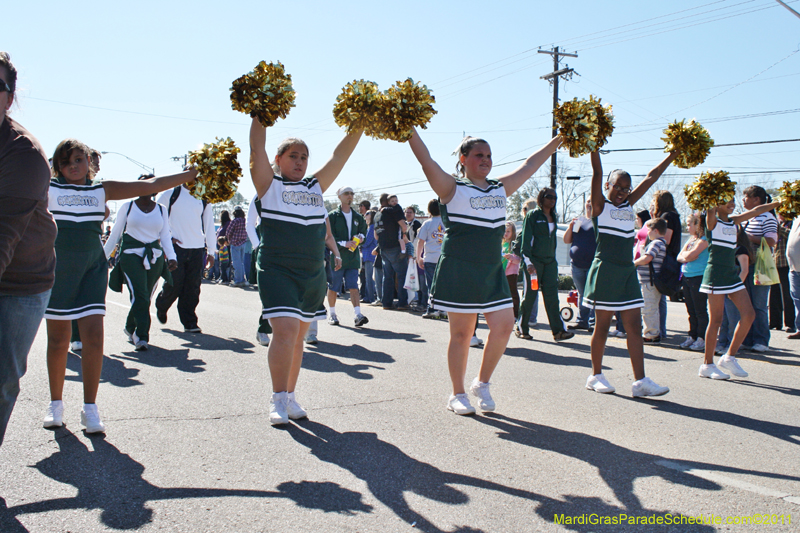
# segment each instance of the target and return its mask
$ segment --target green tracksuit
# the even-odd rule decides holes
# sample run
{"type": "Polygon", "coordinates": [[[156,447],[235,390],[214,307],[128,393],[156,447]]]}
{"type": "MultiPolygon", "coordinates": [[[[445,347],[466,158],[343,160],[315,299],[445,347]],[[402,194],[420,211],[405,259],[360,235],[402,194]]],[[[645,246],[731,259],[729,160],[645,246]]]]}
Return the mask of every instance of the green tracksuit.
{"type": "MultiPolygon", "coordinates": [[[[542,209],[538,207],[526,215],[522,232],[522,255],[524,263],[529,262],[536,270],[540,290],[544,299],[545,306],[552,333],[556,335],[566,329],[560,315],[560,306],[558,296],[558,265],[555,255],[557,230],[550,231],[547,218],[542,209]]],[[[528,323],[536,293],[528,290],[520,309],[520,328],[523,334],[528,334],[528,323]]],[[[522,264],[521,268],[527,269],[527,264],[522,264]]]]}
{"type": "Polygon", "coordinates": [[[367,226],[364,218],[357,212],[351,208],[352,219],[351,226],[348,232],[347,221],[340,205],[339,209],[334,210],[329,213],[329,220],[331,228],[331,232],[336,242],[337,242],[342,259],[342,270],[359,269],[361,264],[361,258],[360,245],[353,251],[341,246],[340,242],[347,242],[357,236],[360,236],[362,243],[367,232],[367,226]]]}

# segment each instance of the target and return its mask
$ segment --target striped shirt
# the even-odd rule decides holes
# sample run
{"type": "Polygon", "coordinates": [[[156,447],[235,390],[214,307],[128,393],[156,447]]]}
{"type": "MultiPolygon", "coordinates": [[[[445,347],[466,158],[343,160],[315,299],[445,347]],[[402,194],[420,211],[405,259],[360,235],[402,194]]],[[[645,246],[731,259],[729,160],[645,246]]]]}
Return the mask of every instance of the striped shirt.
{"type": "MultiPolygon", "coordinates": [[[[643,255],[649,255],[653,257],[651,263],[653,267],[653,271],[657,274],[660,272],[666,253],[666,242],[664,238],[658,238],[650,243],[645,250],[643,255]]],[[[647,264],[637,267],[637,273],[640,283],[645,284],[651,283],[650,268],[650,264],[647,264]]]]}
{"type": "Polygon", "coordinates": [[[778,239],[778,225],[776,217],[772,214],[768,212],[760,215],[754,218],[745,224],[744,228],[747,234],[756,237],[765,237],[774,239],[776,242],[778,239]]]}

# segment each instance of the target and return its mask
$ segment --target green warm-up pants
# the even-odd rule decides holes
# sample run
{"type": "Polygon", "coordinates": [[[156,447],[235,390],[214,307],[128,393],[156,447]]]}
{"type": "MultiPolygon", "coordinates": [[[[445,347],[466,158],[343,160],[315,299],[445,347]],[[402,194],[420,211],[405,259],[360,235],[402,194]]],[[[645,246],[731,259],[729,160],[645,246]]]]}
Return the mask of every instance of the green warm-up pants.
{"type": "MultiPolygon", "coordinates": [[[[552,333],[556,335],[566,329],[560,315],[560,305],[558,295],[558,265],[555,260],[545,263],[532,259],[532,263],[537,273],[538,281],[552,333]]],[[[529,327],[528,323],[536,297],[536,291],[531,291],[529,285],[520,308],[520,318],[519,327],[523,334],[529,334],[529,327]]],[[[521,269],[527,268],[523,262],[521,269]]],[[[528,275],[526,282],[530,283],[528,275]]]]}
{"type": "Polygon", "coordinates": [[[127,319],[125,329],[130,333],[134,333],[142,340],[149,341],[149,331],[151,323],[150,306],[155,287],[163,269],[165,258],[163,254],[157,259],[156,263],[152,264],[149,270],[145,270],[142,256],[134,254],[122,253],[120,259],[125,281],[128,288],[131,300],[131,307],[127,319]]]}

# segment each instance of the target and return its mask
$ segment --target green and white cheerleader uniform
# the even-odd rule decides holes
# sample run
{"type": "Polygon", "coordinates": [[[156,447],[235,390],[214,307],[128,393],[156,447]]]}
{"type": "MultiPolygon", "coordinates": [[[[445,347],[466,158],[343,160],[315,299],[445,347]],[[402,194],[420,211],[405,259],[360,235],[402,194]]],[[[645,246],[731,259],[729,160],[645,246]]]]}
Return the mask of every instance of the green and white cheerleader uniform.
{"type": "Polygon", "coordinates": [[[263,308],[262,318],[289,317],[309,322],[325,319],[326,313],[323,303],[327,290],[324,262],[324,255],[327,212],[324,205],[321,188],[314,175],[294,182],[275,175],[267,193],[260,199],[261,239],[257,268],[258,286],[263,308]]]}
{"type": "Polygon", "coordinates": [[[431,301],[435,309],[459,313],[485,313],[514,307],[502,262],[502,257],[497,251],[501,249],[506,220],[506,194],[502,183],[496,180],[486,180],[490,184],[484,190],[465,180],[456,180],[456,191],[449,203],[441,206],[441,217],[446,230],[431,289],[431,301]]]}
{"type": "Polygon", "coordinates": [[[709,252],[708,260],[700,288],[701,292],[712,294],[730,294],[746,288],[740,278],[735,258],[737,235],[736,225],[732,222],[724,222],[718,219],[714,230],[705,229],[705,234],[709,244],[708,248],[709,252]]]}
{"type": "Polygon", "coordinates": [[[644,307],[641,289],[633,262],[633,248],[636,230],[635,225],[636,216],[627,201],[617,206],[606,199],[604,209],[598,217],[593,217],[593,223],[597,241],[596,253],[587,275],[585,301],[587,306],[593,307],[597,310],[620,311],[644,307]]]}
{"type": "Polygon", "coordinates": [[[93,184],[87,180],[87,185],[69,185],[62,176],[51,180],[49,191],[49,208],[57,224],[58,234],[55,242],[56,260],[55,282],[45,316],[48,320],[72,320],[96,314],[105,316],[105,300],[108,277],[108,266],[101,242],[102,222],[105,215],[105,192],[102,184],[93,184]]]}

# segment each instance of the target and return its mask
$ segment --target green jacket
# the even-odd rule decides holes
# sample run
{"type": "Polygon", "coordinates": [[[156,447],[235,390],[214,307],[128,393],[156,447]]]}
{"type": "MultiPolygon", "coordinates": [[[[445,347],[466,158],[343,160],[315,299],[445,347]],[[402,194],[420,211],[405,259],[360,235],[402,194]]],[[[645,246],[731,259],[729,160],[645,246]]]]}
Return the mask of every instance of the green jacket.
{"type": "Polygon", "coordinates": [[[359,235],[362,244],[368,229],[365,220],[356,210],[351,207],[352,219],[351,228],[349,234],[345,216],[340,207],[329,213],[329,220],[331,228],[331,232],[338,246],[342,259],[342,269],[359,269],[361,263],[360,244],[353,252],[342,246],[343,243],[359,235]]]}
{"type": "Polygon", "coordinates": [[[556,260],[555,254],[556,246],[557,228],[550,232],[547,218],[541,208],[537,208],[526,215],[522,232],[522,257],[529,259],[534,259],[538,262],[548,264],[556,260]]]}

